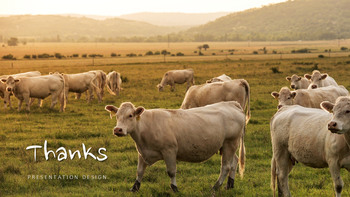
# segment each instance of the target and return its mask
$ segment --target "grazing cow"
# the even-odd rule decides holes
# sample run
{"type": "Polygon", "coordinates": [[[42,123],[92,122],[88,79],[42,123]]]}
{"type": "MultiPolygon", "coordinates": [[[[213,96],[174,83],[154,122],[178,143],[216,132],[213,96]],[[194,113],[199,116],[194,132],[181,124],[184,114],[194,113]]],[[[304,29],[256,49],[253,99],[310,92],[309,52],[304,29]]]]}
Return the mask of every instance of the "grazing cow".
{"type": "Polygon", "coordinates": [[[30,111],[30,104],[29,99],[34,98],[43,99],[51,95],[52,99],[51,107],[52,109],[59,100],[61,104],[60,112],[63,112],[65,108],[65,97],[64,93],[65,81],[62,75],[58,74],[52,74],[54,75],[49,75],[34,77],[25,77],[16,79],[10,75],[5,79],[1,79],[1,83],[6,83],[6,91],[12,91],[15,96],[19,101],[18,107],[18,111],[20,111],[23,100],[24,100],[27,106],[26,110],[30,111]]]}
{"type": "Polygon", "coordinates": [[[206,81],[206,83],[221,82],[228,81],[232,80],[230,77],[225,74],[223,74],[217,77],[215,77],[211,79],[206,81]]]}
{"type": "MultiPolygon", "coordinates": [[[[2,83],[0,83],[0,97],[4,98],[4,108],[7,108],[7,104],[9,104],[9,107],[12,108],[10,96],[13,94],[10,92],[5,90],[6,88],[6,84],[2,83]]],[[[29,71],[31,72],[20,73],[11,75],[11,76],[15,78],[15,79],[23,77],[32,77],[39,76],[42,74],[38,71],[29,71]]],[[[4,76],[0,76],[0,79],[6,79],[9,75],[2,75],[4,76]]],[[[40,99],[39,98],[39,103],[41,103],[40,99]]]]}
{"type": "Polygon", "coordinates": [[[163,91],[163,89],[166,85],[170,85],[171,87],[171,91],[174,91],[175,89],[175,84],[182,84],[187,82],[187,87],[186,92],[192,84],[193,86],[194,84],[194,73],[193,69],[187,69],[183,70],[172,70],[165,73],[160,84],[157,85],[159,91],[163,91]]]}
{"type": "Polygon", "coordinates": [[[89,104],[91,102],[94,89],[98,91],[100,94],[99,86],[100,85],[96,83],[97,79],[96,80],[97,76],[96,73],[92,72],[83,72],[85,73],[69,74],[63,74],[65,81],[65,94],[67,102],[68,100],[68,92],[72,92],[80,94],[84,92],[87,92],[87,100],[89,104]]]}
{"type": "Polygon", "coordinates": [[[223,101],[237,101],[241,105],[243,109],[246,109],[246,120],[248,124],[250,117],[250,87],[247,81],[243,79],[235,79],[230,81],[210,83],[199,85],[192,86],[187,92],[181,106],[181,109],[187,109],[192,108],[199,107],[223,101]]]}
{"type": "Polygon", "coordinates": [[[109,73],[108,74],[106,80],[107,86],[107,90],[108,90],[110,94],[115,95],[119,95],[119,93],[121,89],[122,79],[121,81],[120,73],[116,72],[117,71],[113,71],[109,73]]]}
{"type": "Polygon", "coordinates": [[[298,105],[282,107],[273,117],[270,124],[273,154],[271,164],[271,186],[275,197],[276,177],[278,186],[278,196],[291,196],[288,185],[288,175],[291,171],[293,166],[298,162],[305,164],[307,166],[315,168],[324,168],[329,167],[330,173],[333,180],[336,196],[340,197],[343,186],[343,182],[340,176],[340,168],[344,168],[350,170],[350,140],[349,130],[350,126],[349,122],[350,102],[350,97],[339,97],[335,105],[325,101],[321,104],[323,108],[329,111],[333,111],[333,119],[331,114],[320,109],[306,108],[298,105]]]}
{"type": "Polygon", "coordinates": [[[286,77],[286,80],[290,82],[291,82],[291,83],[290,87],[295,90],[302,89],[308,89],[309,86],[311,82],[306,78],[305,77],[301,77],[295,74],[294,74],[290,77],[286,77]]]}
{"type": "Polygon", "coordinates": [[[216,183],[213,188],[218,189],[222,184],[225,178],[229,175],[227,186],[228,189],[233,188],[237,163],[239,163],[241,176],[243,175],[244,167],[244,144],[242,136],[245,128],[245,117],[241,106],[235,101],[217,103],[203,107],[185,110],[181,109],[176,110],[158,109],[147,110],[142,107],[135,108],[133,104],[128,102],[121,104],[120,109],[112,105],[108,105],[104,108],[110,112],[111,119],[116,114],[117,124],[113,131],[114,134],[120,137],[129,134],[135,142],[138,153],[137,177],[131,191],[138,191],[140,187],[141,181],[146,167],[160,160],[164,160],[166,165],[168,174],[171,179],[171,187],[174,192],[178,191],[175,177],[176,173],[176,160],[191,162],[201,162],[207,160],[219,150],[222,154],[220,175],[216,183]],[[239,158],[234,154],[240,145],[239,158]]]}
{"type": "Polygon", "coordinates": [[[337,82],[331,77],[326,73],[325,74],[321,74],[318,70],[314,70],[312,73],[312,75],[306,74],[303,76],[311,81],[311,82],[308,88],[309,89],[315,89],[321,87],[329,86],[331,85],[338,86],[337,82]]]}
{"type": "Polygon", "coordinates": [[[347,89],[343,86],[328,86],[324,87],[315,89],[300,89],[295,91],[291,91],[286,87],[281,88],[280,92],[279,93],[275,92],[270,93],[274,98],[278,100],[278,109],[285,105],[300,105],[305,107],[314,108],[320,108],[320,103],[323,101],[328,101],[335,102],[336,99],[340,96],[345,96],[349,95],[349,93],[347,89]]]}

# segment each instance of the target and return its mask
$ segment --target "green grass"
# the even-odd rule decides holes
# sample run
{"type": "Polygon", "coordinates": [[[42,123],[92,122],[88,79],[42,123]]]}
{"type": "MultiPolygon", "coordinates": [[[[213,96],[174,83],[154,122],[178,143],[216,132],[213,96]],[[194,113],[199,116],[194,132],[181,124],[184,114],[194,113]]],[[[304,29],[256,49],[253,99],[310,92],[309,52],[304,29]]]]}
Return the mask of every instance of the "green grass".
{"type": "MultiPolygon", "coordinates": [[[[293,62],[309,62],[318,63],[318,67],[322,72],[326,72],[341,84],[348,88],[350,87],[349,74],[349,64],[337,63],[350,61],[349,57],[338,58],[235,61],[231,60],[216,60],[161,63],[112,64],[84,67],[79,66],[59,67],[59,72],[73,73],[96,69],[101,69],[107,72],[113,70],[120,72],[123,76],[128,78],[129,82],[123,84],[123,90],[119,96],[113,96],[106,93],[103,103],[97,103],[96,98],[90,105],[85,102],[85,95],[79,100],[74,100],[74,95],[70,94],[66,112],[59,114],[57,105],[54,110],[48,109],[51,99],[45,99],[43,109],[33,105],[30,112],[16,112],[17,103],[14,97],[12,101],[15,109],[5,111],[1,106],[0,143],[0,196],[18,196],[22,195],[51,196],[136,196],[129,192],[136,178],[137,154],[134,143],[130,136],[119,138],[112,135],[112,129],[116,124],[115,119],[111,120],[108,113],[104,109],[105,104],[112,104],[118,106],[123,102],[128,101],[146,108],[180,108],[185,92],[185,85],[176,85],[176,92],[170,92],[170,88],[166,87],[164,92],[158,92],[156,86],[160,81],[162,76],[167,70],[174,69],[193,68],[195,72],[195,80],[197,85],[203,83],[208,79],[225,73],[233,78],[245,78],[251,86],[251,101],[252,119],[248,126],[245,140],[246,150],[246,171],[243,179],[236,177],[234,189],[228,191],[223,188],[216,192],[217,196],[271,196],[270,181],[270,162],[272,153],[269,126],[270,119],[276,111],[277,102],[269,95],[273,91],[278,91],[281,87],[290,85],[284,78],[294,73],[301,75],[312,71],[313,65],[293,64],[293,62]],[[102,147],[106,148],[108,157],[107,161],[99,162],[91,158],[58,161],[51,156],[49,160],[45,160],[42,148],[37,151],[37,162],[34,161],[33,150],[25,151],[26,147],[34,144],[42,146],[47,139],[49,149],[55,150],[62,146],[73,151],[79,149],[82,153],[82,143],[93,148],[91,152],[97,155],[97,150],[102,147]],[[27,178],[28,175],[52,175],[79,175],[79,180],[32,180],[27,178]],[[108,179],[98,180],[81,180],[81,175],[106,175],[108,179]],[[273,73],[270,67],[277,67],[281,73],[273,73]]],[[[209,160],[202,163],[193,163],[177,162],[177,181],[180,193],[174,195],[169,186],[170,182],[164,162],[160,161],[147,168],[138,196],[210,196],[212,187],[219,175],[220,167],[220,155],[215,155],[209,160]]],[[[289,177],[289,183],[292,195],[297,196],[330,196],[334,195],[331,177],[327,169],[313,169],[297,163],[289,177]]],[[[344,196],[350,196],[350,179],[344,169],[341,174],[345,184],[343,191],[344,196]]],[[[11,69],[4,69],[4,73],[12,73],[11,69]]],[[[26,70],[31,70],[29,66],[26,70]]]]}

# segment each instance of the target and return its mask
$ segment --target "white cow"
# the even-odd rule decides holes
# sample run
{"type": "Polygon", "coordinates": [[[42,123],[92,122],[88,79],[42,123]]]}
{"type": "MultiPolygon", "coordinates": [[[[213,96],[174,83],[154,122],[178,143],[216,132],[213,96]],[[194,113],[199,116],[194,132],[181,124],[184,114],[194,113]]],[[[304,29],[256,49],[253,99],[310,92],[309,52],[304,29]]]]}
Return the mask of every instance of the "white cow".
{"type": "Polygon", "coordinates": [[[311,81],[311,82],[308,88],[309,89],[315,89],[320,87],[331,86],[329,85],[338,86],[337,82],[331,77],[326,73],[325,74],[321,74],[318,70],[314,70],[312,73],[312,75],[306,74],[303,76],[311,81]]]}
{"type": "MultiPolygon", "coordinates": [[[[7,108],[7,104],[9,104],[9,107],[12,108],[11,101],[10,97],[12,93],[8,91],[6,91],[6,84],[2,83],[0,83],[0,97],[4,98],[4,108],[7,108]]],[[[28,72],[9,75],[4,75],[0,76],[0,79],[5,79],[9,76],[11,76],[15,78],[16,79],[23,77],[32,77],[39,76],[42,74],[38,71],[32,71],[28,72]]],[[[40,99],[39,98],[39,103],[41,103],[40,99]]]]}
{"type": "Polygon", "coordinates": [[[52,109],[59,100],[61,104],[60,112],[64,111],[65,107],[65,97],[64,93],[65,81],[62,75],[58,74],[52,74],[54,75],[49,75],[34,77],[25,77],[16,79],[10,75],[5,79],[1,79],[1,83],[6,83],[6,88],[8,91],[12,91],[15,96],[19,101],[18,107],[18,111],[20,111],[23,100],[24,100],[27,106],[26,110],[30,111],[30,101],[29,103],[30,98],[34,98],[43,99],[51,95],[52,99],[51,107],[52,109]]]}
{"type": "Polygon", "coordinates": [[[106,79],[107,86],[107,90],[108,90],[110,94],[115,95],[119,95],[120,90],[121,92],[121,87],[122,81],[120,75],[121,74],[115,71],[111,71],[113,72],[109,72],[106,79]]]}
{"type": "Polygon", "coordinates": [[[243,79],[236,79],[228,81],[222,82],[208,83],[200,85],[195,85],[190,88],[185,95],[184,99],[181,106],[181,109],[187,109],[192,108],[199,107],[223,101],[237,101],[242,107],[242,108],[246,110],[246,120],[248,124],[250,117],[250,87],[247,81],[243,79]]]}
{"type": "Polygon", "coordinates": [[[324,168],[329,167],[330,172],[333,180],[336,196],[340,197],[343,186],[343,182],[340,176],[340,168],[344,168],[350,171],[350,137],[349,133],[350,123],[350,97],[339,97],[336,102],[335,106],[329,102],[324,102],[321,104],[323,108],[333,112],[333,120],[332,114],[328,113],[321,109],[307,108],[297,105],[282,107],[273,117],[270,124],[271,132],[273,154],[271,164],[271,185],[275,196],[276,179],[277,177],[278,191],[279,196],[291,196],[288,184],[288,175],[297,161],[310,167],[317,168],[324,168]]]}
{"type": "Polygon", "coordinates": [[[215,77],[211,79],[206,81],[206,83],[221,82],[228,81],[232,80],[230,77],[225,74],[223,74],[217,77],[215,77]]]}
{"type": "Polygon", "coordinates": [[[270,93],[274,98],[278,100],[278,109],[285,105],[300,105],[305,107],[314,108],[320,108],[320,103],[323,101],[328,101],[335,102],[336,99],[340,96],[345,96],[349,95],[349,93],[347,89],[343,86],[325,86],[327,87],[323,87],[315,89],[299,89],[295,91],[291,91],[286,87],[281,88],[280,92],[279,93],[275,92],[270,93]]]}
{"type": "Polygon", "coordinates": [[[301,89],[308,89],[309,86],[311,82],[306,78],[305,77],[301,77],[295,74],[294,74],[290,77],[286,77],[286,80],[290,82],[291,82],[290,88],[291,86],[291,88],[296,90],[301,89]]]}
{"type": "Polygon", "coordinates": [[[171,87],[171,91],[174,91],[175,89],[175,84],[182,84],[187,82],[187,89],[185,90],[188,90],[191,85],[194,85],[194,73],[193,69],[187,69],[183,70],[172,70],[165,73],[160,84],[157,85],[159,91],[163,91],[163,89],[166,85],[170,85],[171,87]]]}
{"type": "Polygon", "coordinates": [[[240,172],[243,176],[244,166],[244,144],[242,136],[245,128],[245,117],[240,104],[234,101],[229,102],[222,102],[202,107],[185,110],[180,109],[176,110],[158,109],[147,110],[142,107],[135,108],[133,104],[128,102],[121,104],[120,109],[112,105],[108,105],[104,108],[111,113],[111,117],[116,115],[117,119],[117,124],[113,131],[114,134],[120,137],[125,136],[129,134],[135,142],[139,154],[137,170],[137,178],[131,190],[138,191],[146,167],[160,160],[164,160],[166,165],[168,174],[171,179],[171,187],[174,192],[178,191],[175,177],[176,171],[176,160],[191,162],[201,162],[206,160],[219,151],[222,153],[221,168],[220,175],[213,189],[218,189],[222,184],[225,178],[229,175],[227,186],[228,189],[233,187],[234,180],[237,164],[240,163],[240,172]],[[240,155],[238,160],[235,153],[240,145],[240,155]]]}

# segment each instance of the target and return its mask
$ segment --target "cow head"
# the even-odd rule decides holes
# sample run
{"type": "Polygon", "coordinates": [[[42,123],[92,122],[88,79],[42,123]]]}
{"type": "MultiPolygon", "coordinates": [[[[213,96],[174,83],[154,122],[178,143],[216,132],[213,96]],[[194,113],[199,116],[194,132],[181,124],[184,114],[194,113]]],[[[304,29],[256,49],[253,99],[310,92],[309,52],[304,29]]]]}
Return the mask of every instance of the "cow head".
{"type": "Polygon", "coordinates": [[[6,84],[6,91],[11,92],[15,89],[16,82],[17,84],[20,80],[21,79],[16,79],[11,76],[10,76],[6,79],[1,79],[1,82],[5,84],[6,84]]]}
{"type": "Polygon", "coordinates": [[[114,126],[113,133],[113,134],[119,136],[119,137],[124,136],[131,133],[135,130],[137,121],[139,120],[141,115],[144,111],[145,110],[143,107],[139,107],[135,108],[133,104],[129,102],[124,102],[126,103],[122,103],[120,107],[118,108],[112,105],[109,105],[105,106],[105,109],[110,112],[110,117],[116,116],[117,124],[115,128],[114,126]]]}
{"type": "Polygon", "coordinates": [[[323,87],[323,82],[322,80],[326,79],[328,75],[329,74],[321,74],[318,70],[314,70],[312,74],[313,75],[305,74],[304,77],[311,81],[310,85],[309,85],[308,89],[315,89],[321,87],[323,87]]]}
{"type": "Polygon", "coordinates": [[[279,109],[285,105],[294,105],[293,100],[296,95],[296,92],[294,91],[290,91],[287,87],[283,87],[278,94],[277,92],[271,92],[272,97],[273,97],[279,101],[277,108],[279,109]]]}
{"type": "Polygon", "coordinates": [[[335,104],[332,103],[328,101],[325,101],[321,103],[321,108],[328,112],[333,114],[332,120],[328,123],[328,129],[333,133],[342,134],[350,131],[350,97],[342,96],[337,99],[335,104]]]}
{"type": "Polygon", "coordinates": [[[164,89],[163,85],[159,84],[157,85],[158,91],[163,91],[163,87],[164,89]]]}
{"type": "Polygon", "coordinates": [[[296,89],[300,89],[300,80],[303,79],[299,76],[294,74],[290,77],[286,77],[286,80],[291,82],[290,88],[291,87],[293,89],[298,90],[296,89]]]}

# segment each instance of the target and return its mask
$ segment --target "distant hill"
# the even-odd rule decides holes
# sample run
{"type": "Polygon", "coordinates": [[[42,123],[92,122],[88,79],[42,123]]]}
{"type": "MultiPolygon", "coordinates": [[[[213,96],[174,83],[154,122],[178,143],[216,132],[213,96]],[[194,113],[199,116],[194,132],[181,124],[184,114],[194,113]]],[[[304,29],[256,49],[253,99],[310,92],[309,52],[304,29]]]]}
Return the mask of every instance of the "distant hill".
{"type": "Polygon", "coordinates": [[[180,36],[190,38],[196,41],[204,41],[214,40],[218,41],[233,40],[239,41],[240,40],[312,40],[346,38],[350,38],[350,4],[349,0],[289,0],[289,1],[235,13],[222,17],[212,22],[196,27],[190,29],[180,36]]]}
{"type": "Polygon", "coordinates": [[[51,41],[60,40],[89,41],[99,39],[98,41],[105,41],[109,39],[116,39],[119,37],[146,37],[166,34],[183,30],[183,28],[175,27],[162,27],[143,22],[115,18],[111,18],[103,20],[96,20],[85,17],[75,17],[52,15],[16,15],[18,16],[0,17],[0,36],[5,38],[14,37],[22,37],[35,38],[44,41],[51,41]]]}
{"type": "Polygon", "coordinates": [[[196,26],[204,24],[214,20],[218,18],[229,14],[228,12],[206,13],[162,13],[142,12],[144,13],[139,13],[123,15],[119,16],[119,18],[123,18],[123,19],[139,21],[146,22],[154,25],[163,26],[196,26]]]}

